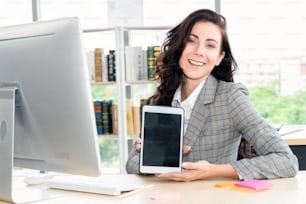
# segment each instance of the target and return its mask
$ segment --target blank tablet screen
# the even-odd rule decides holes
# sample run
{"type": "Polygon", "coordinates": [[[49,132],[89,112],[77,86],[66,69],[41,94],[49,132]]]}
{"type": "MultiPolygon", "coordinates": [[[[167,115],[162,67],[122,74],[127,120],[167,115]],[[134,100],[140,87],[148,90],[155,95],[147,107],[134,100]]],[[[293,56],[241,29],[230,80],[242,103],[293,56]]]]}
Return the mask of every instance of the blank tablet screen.
{"type": "Polygon", "coordinates": [[[144,115],[145,118],[144,123],[144,127],[143,150],[143,166],[157,166],[178,167],[180,166],[181,138],[181,127],[182,115],[178,114],[156,113],[149,112],[145,112],[144,115]]]}

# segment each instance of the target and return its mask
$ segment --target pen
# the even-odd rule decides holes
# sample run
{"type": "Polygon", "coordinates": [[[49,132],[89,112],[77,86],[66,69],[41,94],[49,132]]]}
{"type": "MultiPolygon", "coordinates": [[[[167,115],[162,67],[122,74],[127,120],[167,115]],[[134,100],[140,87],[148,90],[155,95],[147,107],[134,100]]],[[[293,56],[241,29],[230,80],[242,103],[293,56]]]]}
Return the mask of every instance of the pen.
{"type": "Polygon", "coordinates": [[[283,126],[283,125],[282,123],[279,127],[275,128],[276,131],[280,131],[280,130],[283,126]]]}

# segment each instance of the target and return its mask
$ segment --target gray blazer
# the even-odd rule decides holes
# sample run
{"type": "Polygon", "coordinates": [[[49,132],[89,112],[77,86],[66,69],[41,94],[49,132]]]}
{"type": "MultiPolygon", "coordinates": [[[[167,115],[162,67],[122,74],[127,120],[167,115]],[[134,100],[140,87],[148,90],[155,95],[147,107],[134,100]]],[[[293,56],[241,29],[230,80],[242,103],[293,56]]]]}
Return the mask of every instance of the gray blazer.
{"type": "MultiPolygon", "coordinates": [[[[247,88],[241,84],[221,81],[210,75],[207,79],[200,93],[192,111],[188,127],[184,136],[184,145],[191,145],[191,151],[183,157],[183,161],[188,161],[195,162],[201,160],[206,160],[211,163],[216,164],[224,164],[229,163],[235,168],[238,173],[240,178],[245,180],[254,178],[259,179],[267,179],[296,176],[298,169],[298,160],[289,147],[280,136],[275,129],[266,122],[257,112],[249,100],[247,88]],[[252,144],[258,156],[250,159],[246,158],[237,161],[238,148],[242,137],[252,144]]],[[[126,165],[126,169],[128,173],[139,173],[139,153],[133,148],[129,155],[126,165]]]]}

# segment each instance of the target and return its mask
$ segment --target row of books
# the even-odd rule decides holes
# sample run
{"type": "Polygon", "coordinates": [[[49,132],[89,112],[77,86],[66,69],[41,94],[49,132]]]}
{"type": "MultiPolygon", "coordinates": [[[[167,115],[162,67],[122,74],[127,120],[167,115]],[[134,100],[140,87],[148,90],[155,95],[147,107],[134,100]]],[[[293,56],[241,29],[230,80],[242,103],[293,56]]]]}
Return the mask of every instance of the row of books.
{"type": "Polygon", "coordinates": [[[143,50],[141,46],[136,46],[134,47],[125,47],[125,67],[126,81],[128,82],[140,80],[154,80],[155,78],[154,74],[156,67],[156,58],[160,53],[160,46],[148,46],[146,50],[143,50]]]}
{"type": "Polygon", "coordinates": [[[97,131],[98,135],[109,134],[117,134],[118,132],[118,126],[116,122],[117,120],[117,104],[114,104],[112,100],[109,100],[98,99],[94,100],[94,108],[96,123],[97,131]]]}
{"type": "Polygon", "coordinates": [[[134,136],[132,135],[138,136],[140,133],[141,125],[141,110],[143,105],[147,103],[147,99],[140,99],[140,103],[139,101],[140,106],[134,106],[133,103],[132,99],[126,99],[126,103],[127,129],[127,134],[130,136],[134,136]]]}
{"type": "MultiPolygon", "coordinates": [[[[156,66],[155,64],[156,58],[160,53],[160,46],[148,46],[146,50],[144,50],[139,46],[134,47],[125,47],[124,53],[125,71],[125,80],[129,82],[133,81],[142,80],[152,80],[155,78],[154,74],[156,66]]],[[[106,54],[104,48],[95,48],[87,53],[88,60],[87,58],[91,81],[96,82],[107,82],[116,81],[116,55],[115,50],[109,50],[109,53],[106,54]]]]}
{"type": "MultiPolygon", "coordinates": [[[[96,122],[97,131],[98,135],[118,135],[118,107],[116,103],[113,103],[113,100],[112,100],[95,99],[93,103],[94,105],[95,116],[96,122]]],[[[127,132],[128,136],[139,135],[140,131],[140,114],[141,114],[139,106],[135,106],[133,105],[133,101],[130,99],[126,99],[126,114],[127,128],[127,132]]],[[[142,104],[144,100],[141,100],[142,104]]]]}
{"type": "Polygon", "coordinates": [[[102,48],[95,48],[94,50],[90,50],[87,54],[87,59],[90,77],[91,81],[94,82],[109,82],[116,81],[116,56],[115,50],[109,50],[109,53],[105,53],[105,50],[102,48]]]}

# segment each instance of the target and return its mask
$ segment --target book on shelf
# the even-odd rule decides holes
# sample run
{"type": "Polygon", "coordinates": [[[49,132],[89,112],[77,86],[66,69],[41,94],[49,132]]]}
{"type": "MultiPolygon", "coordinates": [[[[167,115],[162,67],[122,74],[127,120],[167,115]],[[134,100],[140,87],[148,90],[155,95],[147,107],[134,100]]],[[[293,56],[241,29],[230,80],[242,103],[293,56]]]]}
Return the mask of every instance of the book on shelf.
{"type": "Polygon", "coordinates": [[[108,79],[108,74],[107,55],[105,53],[104,49],[102,49],[101,57],[102,61],[102,82],[106,82],[110,81],[108,79]]]}
{"type": "Polygon", "coordinates": [[[103,100],[102,103],[102,121],[104,132],[104,134],[112,134],[112,113],[111,109],[112,105],[112,100],[103,100]]]}
{"type": "Polygon", "coordinates": [[[95,82],[95,67],[94,60],[95,62],[94,57],[94,52],[93,50],[89,50],[89,52],[88,50],[86,54],[87,56],[87,62],[89,74],[89,77],[91,82],[95,82]]]}
{"type": "Polygon", "coordinates": [[[126,72],[125,70],[126,77],[126,81],[130,81],[143,80],[144,71],[143,62],[143,52],[142,47],[137,46],[135,47],[125,47],[125,66],[126,72]]]}
{"type": "Polygon", "coordinates": [[[147,104],[148,103],[148,99],[140,99],[140,104],[141,108],[142,106],[147,104]]]}
{"type": "Polygon", "coordinates": [[[147,104],[148,103],[148,99],[140,99],[140,117],[139,120],[141,125],[142,115],[142,110],[143,106],[147,104]]]}
{"type": "Polygon", "coordinates": [[[125,67],[125,80],[127,81],[131,81],[135,79],[133,79],[134,75],[132,72],[134,71],[133,67],[133,63],[134,59],[133,52],[135,47],[131,47],[127,46],[129,47],[125,47],[124,57],[125,67]]]}
{"type": "Polygon", "coordinates": [[[97,99],[93,101],[95,116],[96,122],[97,134],[100,135],[104,133],[103,129],[102,116],[102,101],[98,99],[97,99]]]}
{"type": "Polygon", "coordinates": [[[144,63],[143,62],[144,58],[143,57],[144,52],[143,52],[142,48],[141,48],[137,50],[136,56],[136,60],[135,67],[137,75],[137,80],[145,80],[145,75],[144,77],[145,71],[144,69],[147,68],[143,66],[144,63]]]}
{"type": "Polygon", "coordinates": [[[148,80],[148,71],[147,56],[147,50],[142,50],[142,65],[143,69],[142,67],[143,72],[141,76],[142,76],[141,80],[148,80]]]}
{"type": "Polygon", "coordinates": [[[133,101],[130,99],[126,99],[126,113],[127,129],[127,134],[130,135],[134,135],[133,113],[132,107],[133,105],[133,101]]]}
{"type": "Polygon", "coordinates": [[[133,122],[134,131],[134,135],[139,135],[140,133],[140,107],[138,106],[132,106],[133,122]]]}
{"type": "Polygon", "coordinates": [[[95,72],[95,81],[98,82],[102,82],[102,60],[103,48],[95,48],[94,51],[94,56],[95,72]]]}
{"type": "Polygon", "coordinates": [[[140,133],[141,119],[140,121],[141,115],[141,110],[140,106],[137,106],[133,105],[133,101],[130,99],[126,99],[126,105],[127,123],[127,132],[129,136],[139,135],[140,133]]]}
{"type": "Polygon", "coordinates": [[[115,50],[110,50],[108,55],[107,56],[107,68],[108,76],[107,74],[108,80],[109,81],[116,81],[116,61],[115,50]]]}
{"type": "Polygon", "coordinates": [[[155,75],[156,65],[157,64],[156,61],[158,56],[160,55],[161,51],[161,47],[159,46],[153,46],[154,60],[154,66],[153,79],[157,78],[156,77],[155,75]]]}
{"type": "Polygon", "coordinates": [[[156,61],[157,56],[160,54],[160,46],[148,46],[147,49],[147,68],[148,74],[147,72],[148,80],[154,80],[155,78],[156,61]]]}
{"type": "Polygon", "coordinates": [[[114,103],[112,105],[112,127],[113,133],[114,135],[118,135],[118,105],[114,103]]]}

